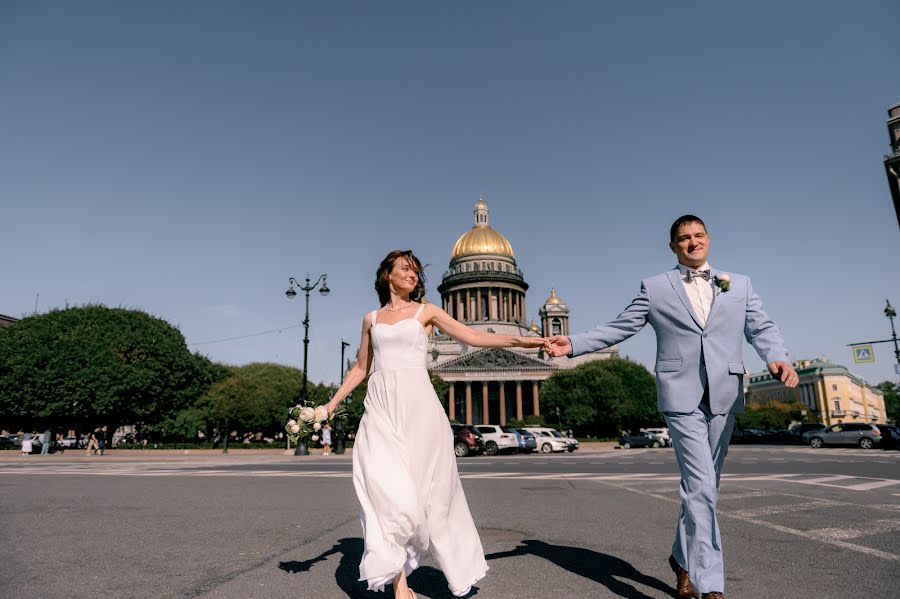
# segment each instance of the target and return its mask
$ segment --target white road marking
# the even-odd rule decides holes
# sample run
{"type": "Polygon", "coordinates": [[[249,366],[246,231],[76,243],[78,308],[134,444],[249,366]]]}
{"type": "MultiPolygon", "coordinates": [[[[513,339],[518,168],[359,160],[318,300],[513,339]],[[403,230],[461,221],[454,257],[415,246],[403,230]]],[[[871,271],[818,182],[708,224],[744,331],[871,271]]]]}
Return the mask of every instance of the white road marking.
{"type": "MultiPolygon", "coordinates": [[[[719,515],[735,519],[815,541],[836,546],[845,549],[890,561],[900,562],[900,556],[884,551],[856,544],[843,540],[831,538],[818,538],[815,533],[800,530],[754,518],[740,515],[736,513],[719,510],[719,515]]],[[[636,493],[651,496],[664,501],[680,505],[680,498],[673,498],[622,485],[610,485],[636,493]]]]}
{"type": "Polygon", "coordinates": [[[808,531],[809,534],[821,540],[837,540],[844,541],[872,535],[888,533],[900,531],[900,520],[892,519],[887,520],[878,520],[866,523],[860,528],[829,528],[817,529],[808,531]]]}
{"type": "Polygon", "coordinates": [[[874,480],[874,482],[866,483],[859,484],[847,487],[845,487],[854,490],[865,491],[873,489],[878,488],[900,484],[900,480],[874,480]]]}

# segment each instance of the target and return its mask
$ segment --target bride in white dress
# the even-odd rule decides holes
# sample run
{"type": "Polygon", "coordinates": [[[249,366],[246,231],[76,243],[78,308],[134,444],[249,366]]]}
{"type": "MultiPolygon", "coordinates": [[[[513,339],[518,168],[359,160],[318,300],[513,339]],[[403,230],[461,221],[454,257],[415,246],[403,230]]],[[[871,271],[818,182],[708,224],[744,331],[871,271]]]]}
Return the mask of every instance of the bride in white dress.
{"type": "Polygon", "coordinates": [[[360,566],[360,581],[367,581],[369,590],[381,591],[391,582],[397,599],[415,599],[415,593],[408,587],[406,577],[418,567],[423,552],[429,551],[443,572],[454,595],[461,597],[469,593],[473,584],[485,576],[488,566],[458,475],[449,422],[431,384],[425,361],[430,330],[434,326],[465,345],[480,347],[543,347],[544,338],[493,334],[472,329],[460,323],[435,304],[424,303],[424,280],[421,263],[411,251],[393,251],[383,260],[377,272],[375,286],[382,308],[369,313],[363,319],[359,358],[327,406],[330,414],[370,372],[364,410],[353,448],[353,479],[361,510],[365,549],[360,566]]]}

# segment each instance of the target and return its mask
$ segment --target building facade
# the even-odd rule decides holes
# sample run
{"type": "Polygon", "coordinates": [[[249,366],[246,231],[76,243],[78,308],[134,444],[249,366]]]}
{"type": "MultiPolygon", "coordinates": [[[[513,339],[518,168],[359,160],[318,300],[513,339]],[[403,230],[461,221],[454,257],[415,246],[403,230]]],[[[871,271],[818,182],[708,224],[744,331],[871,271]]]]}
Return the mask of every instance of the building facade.
{"type": "Polygon", "coordinates": [[[14,324],[19,321],[18,319],[8,316],[0,314],[0,327],[12,326],[14,324]]]}
{"type": "Polygon", "coordinates": [[[806,420],[818,422],[828,425],[844,422],[886,423],[887,419],[883,392],[853,374],[845,367],[822,358],[815,360],[799,360],[793,364],[801,380],[795,389],[786,388],[768,372],[753,374],[748,377],[747,403],[778,401],[787,403],[798,402],[805,404],[808,414],[806,420]]]}
{"type": "MultiPolygon", "coordinates": [[[[540,336],[569,333],[569,307],[557,296],[555,288],[539,310],[540,327],[533,319],[529,321],[526,305],[526,293],[529,287],[517,263],[514,251],[508,239],[490,225],[488,206],[481,197],[474,207],[474,226],[460,236],[452,248],[448,270],[444,272],[438,290],[444,310],[461,322],[484,331],[523,336],[540,336]]],[[[556,371],[591,360],[604,359],[617,355],[617,348],[612,348],[573,359],[548,357],[541,349],[470,348],[435,330],[430,341],[429,369],[448,383],[448,416],[450,420],[471,424],[494,423],[504,425],[511,419],[522,420],[531,415],[540,416],[540,384],[556,371]]]]}

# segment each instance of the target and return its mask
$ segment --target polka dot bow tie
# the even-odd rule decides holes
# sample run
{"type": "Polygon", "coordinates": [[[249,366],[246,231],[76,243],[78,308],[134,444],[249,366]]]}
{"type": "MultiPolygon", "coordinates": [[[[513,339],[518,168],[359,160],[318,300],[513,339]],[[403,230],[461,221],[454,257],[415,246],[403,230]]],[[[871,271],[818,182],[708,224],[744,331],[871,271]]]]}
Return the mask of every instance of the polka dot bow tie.
{"type": "Polygon", "coordinates": [[[711,275],[709,270],[697,271],[699,270],[688,270],[684,280],[688,283],[692,282],[695,278],[701,278],[707,281],[711,281],[711,275]]]}

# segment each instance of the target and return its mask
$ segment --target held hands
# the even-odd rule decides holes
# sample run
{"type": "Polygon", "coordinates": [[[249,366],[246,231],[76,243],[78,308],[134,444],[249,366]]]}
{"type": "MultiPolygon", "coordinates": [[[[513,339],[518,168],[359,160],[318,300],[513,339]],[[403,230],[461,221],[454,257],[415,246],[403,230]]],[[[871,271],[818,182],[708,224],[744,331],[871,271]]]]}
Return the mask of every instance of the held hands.
{"type": "Polygon", "coordinates": [[[572,347],[568,337],[561,335],[557,335],[544,340],[544,348],[552,357],[560,357],[568,355],[572,352],[572,347]]]}
{"type": "Polygon", "coordinates": [[[773,377],[778,378],[787,388],[793,388],[797,386],[799,382],[799,377],[793,367],[788,363],[781,361],[775,361],[768,364],[768,369],[773,376],[773,377]]]}

